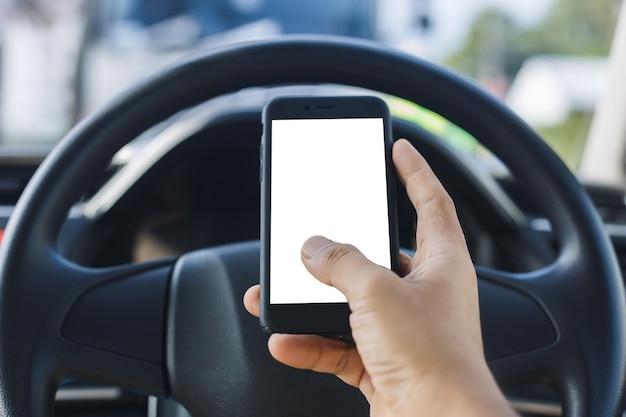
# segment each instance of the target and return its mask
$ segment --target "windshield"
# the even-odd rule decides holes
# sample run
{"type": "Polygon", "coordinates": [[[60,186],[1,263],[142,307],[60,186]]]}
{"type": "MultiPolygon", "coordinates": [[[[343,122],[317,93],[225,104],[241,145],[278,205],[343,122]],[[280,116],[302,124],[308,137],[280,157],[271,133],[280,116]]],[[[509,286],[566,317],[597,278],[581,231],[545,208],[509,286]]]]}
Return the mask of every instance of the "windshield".
{"type": "MultiPolygon", "coordinates": [[[[349,36],[375,40],[438,63],[469,76],[508,105],[540,133],[574,170],[580,166],[594,111],[606,86],[608,75],[607,60],[621,4],[619,0],[519,0],[320,0],[309,2],[285,0],[114,0],[110,1],[50,0],[0,0],[0,144],[52,144],[59,140],[73,124],[137,80],[191,52],[249,39],[261,39],[296,33],[313,33],[349,36]]],[[[390,105],[395,114],[419,123],[463,151],[477,152],[471,138],[428,112],[404,102],[391,100],[390,105]]]]}

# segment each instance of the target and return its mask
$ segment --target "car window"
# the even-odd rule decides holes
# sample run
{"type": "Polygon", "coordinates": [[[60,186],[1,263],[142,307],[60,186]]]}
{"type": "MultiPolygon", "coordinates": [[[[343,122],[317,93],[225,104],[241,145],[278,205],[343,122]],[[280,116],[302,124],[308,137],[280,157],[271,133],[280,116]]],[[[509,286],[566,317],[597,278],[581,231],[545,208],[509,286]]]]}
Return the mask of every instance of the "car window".
{"type": "MultiPolygon", "coordinates": [[[[621,4],[621,0],[599,0],[591,3],[583,0],[320,0],[312,2],[295,2],[288,0],[111,0],[0,0],[0,144],[27,144],[56,143],[73,124],[137,80],[191,52],[243,40],[275,37],[296,33],[312,33],[358,37],[378,41],[448,67],[470,77],[508,105],[536,129],[574,170],[579,166],[594,110],[607,81],[607,59],[621,4]]],[[[389,99],[393,114],[420,124],[464,152],[482,153],[473,138],[432,113],[404,101],[389,99]]]]}

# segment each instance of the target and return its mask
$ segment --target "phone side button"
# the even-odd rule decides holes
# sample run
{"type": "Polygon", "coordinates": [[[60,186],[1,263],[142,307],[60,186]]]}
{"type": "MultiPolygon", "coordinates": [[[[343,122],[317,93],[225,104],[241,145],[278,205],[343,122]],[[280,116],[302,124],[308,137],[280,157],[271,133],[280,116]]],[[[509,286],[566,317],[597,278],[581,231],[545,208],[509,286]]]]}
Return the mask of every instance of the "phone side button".
{"type": "Polygon", "coordinates": [[[263,143],[264,141],[264,134],[261,138],[261,142],[259,146],[259,182],[262,183],[263,179],[263,169],[264,149],[263,143]]]}

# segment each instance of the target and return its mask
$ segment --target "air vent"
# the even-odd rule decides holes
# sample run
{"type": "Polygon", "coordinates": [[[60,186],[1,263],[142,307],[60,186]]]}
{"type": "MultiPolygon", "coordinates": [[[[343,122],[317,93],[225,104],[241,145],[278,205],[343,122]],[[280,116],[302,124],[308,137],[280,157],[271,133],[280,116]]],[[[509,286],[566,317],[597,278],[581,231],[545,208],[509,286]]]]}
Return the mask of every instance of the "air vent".
{"type": "Polygon", "coordinates": [[[591,186],[587,184],[586,189],[598,211],[604,223],[626,225],[626,190],[621,188],[595,185],[591,186]]]}

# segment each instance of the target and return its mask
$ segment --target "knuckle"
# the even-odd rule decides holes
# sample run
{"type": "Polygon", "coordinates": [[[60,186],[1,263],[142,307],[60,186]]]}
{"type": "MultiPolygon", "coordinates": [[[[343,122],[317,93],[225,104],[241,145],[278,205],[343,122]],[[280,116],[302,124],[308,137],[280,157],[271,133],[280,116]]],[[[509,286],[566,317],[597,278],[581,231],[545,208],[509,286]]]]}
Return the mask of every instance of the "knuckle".
{"type": "Polygon", "coordinates": [[[340,244],[336,244],[329,247],[322,253],[322,260],[324,264],[331,267],[341,262],[350,256],[354,249],[351,245],[340,244]]]}
{"type": "Polygon", "coordinates": [[[351,355],[351,351],[347,350],[349,349],[344,349],[340,356],[339,357],[335,366],[332,372],[333,374],[338,375],[342,373],[347,369],[350,362],[351,355]]]}
{"type": "Polygon", "coordinates": [[[435,190],[424,200],[420,203],[420,208],[423,208],[427,206],[431,206],[435,211],[443,214],[447,216],[451,215],[456,214],[456,208],[454,202],[450,196],[442,189],[440,190],[435,190]]]}
{"type": "Polygon", "coordinates": [[[423,205],[427,203],[432,203],[448,210],[452,208],[454,210],[454,203],[442,184],[432,171],[421,169],[411,174],[407,180],[407,186],[419,191],[416,195],[417,202],[423,205]]]}

